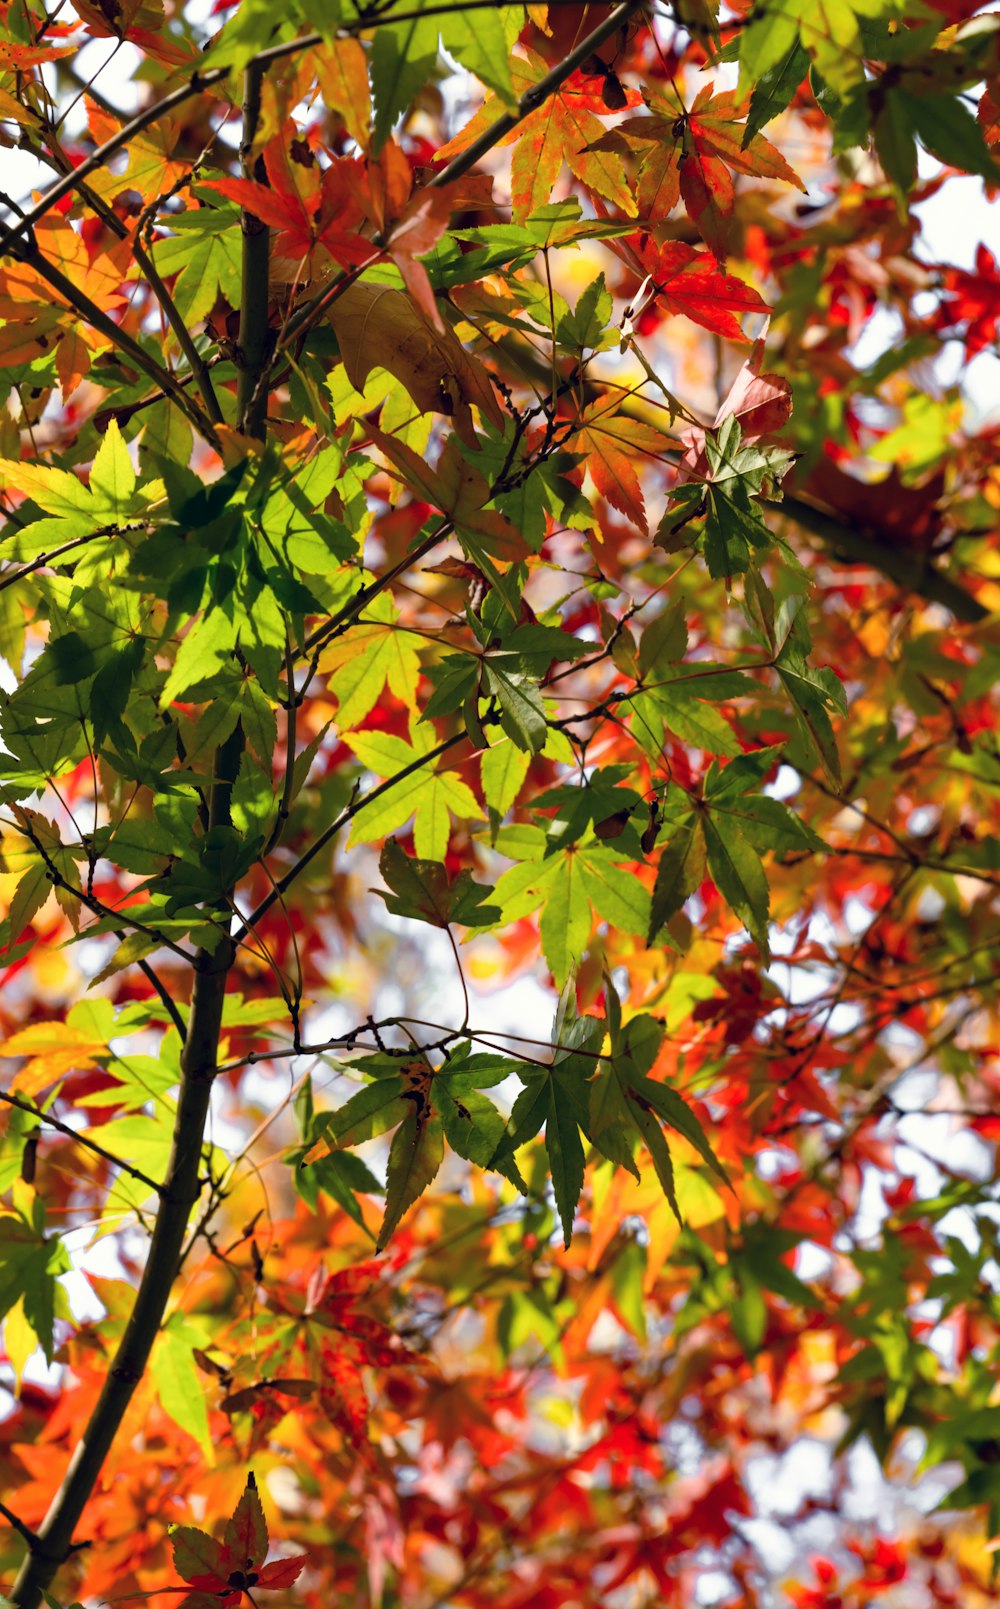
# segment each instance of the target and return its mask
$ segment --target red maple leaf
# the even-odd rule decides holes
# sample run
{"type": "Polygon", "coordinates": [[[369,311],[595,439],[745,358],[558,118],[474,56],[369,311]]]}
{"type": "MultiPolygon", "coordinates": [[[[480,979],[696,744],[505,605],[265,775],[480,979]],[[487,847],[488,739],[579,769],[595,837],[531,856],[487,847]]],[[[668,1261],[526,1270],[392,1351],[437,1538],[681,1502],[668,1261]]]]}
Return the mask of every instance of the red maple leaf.
{"type": "Polygon", "coordinates": [[[947,265],[943,270],[944,297],[936,315],[935,326],[939,331],[954,332],[965,326],[964,341],[967,358],[971,358],[997,339],[1000,322],[1000,278],[995,257],[984,244],[977,247],[975,270],[971,272],[947,265]]]}
{"type": "Polygon", "coordinates": [[[269,1545],[267,1526],[254,1476],[250,1471],[245,1489],[231,1518],[227,1523],[222,1542],[194,1527],[175,1527],[171,1533],[175,1567],[182,1579],[195,1589],[184,1598],[178,1609],[231,1609],[257,1588],[272,1590],[286,1588],[295,1581],[307,1562],[306,1554],[263,1564],[269,1545]]]}
{"type": "Polygon", "coordinates": [[[746,313],[767,314],[771,310],[757,292],[744,281],[724,271],[709,252],[697,250],[679,241],[667,241],[658,250],[647,237],[638,252],[643,272],[650,276],[657,300],[670,312],[682,314],[708,330],[738,341],[746,341],[738,319],[746,313]]]}
{"type": "Polygon", "coordinates": [[[452,212],[465,207],[490,208],[493,180],[487,175],[479,175],[437,188],[413,188],[413,167],[401,148],[395,141],[387,142],[377,159],[367,158],[355,163],[349,180],[358,206],[382,239],[414,302],[439,332],[445,329],[429,277],[418,258],[432,249],[446,229],[452,212]]]}
{"type": "Polygon", "coordinates": [[[749,102],[730,91],[713,96],[710,85],[702,89],[688,110],[679,99],[660,94],[650,96],[651,116],[629,117],[595,143],[590,150],[623,152],[648,146],[640,167],[637,190],[639,212],[644,221],[654,222],[667,216],[681,199],[711,250],[721,259],[725,257],[735,205],[734,174],[781,180],[803,190],[802,181],[772,144],[758,132],[745,147],[741,144],[749,102]]]}
{"type": "MultiPolygon", "coordinates": [[[[633,215],[635,210],[620,155],[599,149],[605,126],[600,120],[609,110],[602,88],[597,94],[594,74],[576,72],[532,111],[499,144],[517,143],[511,165],[512,205],[515,220],[521,221],[547,202],[564,164],[588,190],[633,215]]],[[[496,101],[491,98],[459,134],[436,152],[436,160],[448,160],[466,149],[496,116],[496,101]]],[[[510,65],[515,92],[522,96],[543,80],[549,66],[534,50],[527,49],[524,59],[512,59],[510,65]]],[[[640,104],[637,92],[625,91],[625,106],[632,107],[640,104]]]]}
{"type": "Polygon", "coordinates": [[[302,1339],[312,1362],[319,1364],[318,1401],[324,1412],[363,1457],[370,1453],[367,1432],[369,1405],[363,1373],[366,1368],[387,1368],[415,1364],[418,1360],[387,1324],[359,1310],[358,1305],[383,1278],[383,1264],[367,1261],[328,1275],[321,1266],[314,1271],[306,1290],[304,1315],[309,1321],[312,1334],[302,1339]]]}
{"type": "Polygon", "coordinates": [[[356,159],[337,157],[322,167],[306,141],[297,137],[293,126],[288,124],[264,146],[263,159],[268,184],[235,177],[206,181],[206,187],[219,191],[276,231],[273,256],[298,265],[320,246],[341,266],[356,266],[377,256],[377,248],[354,229],[365,216],[356,196],[356,159]]]}

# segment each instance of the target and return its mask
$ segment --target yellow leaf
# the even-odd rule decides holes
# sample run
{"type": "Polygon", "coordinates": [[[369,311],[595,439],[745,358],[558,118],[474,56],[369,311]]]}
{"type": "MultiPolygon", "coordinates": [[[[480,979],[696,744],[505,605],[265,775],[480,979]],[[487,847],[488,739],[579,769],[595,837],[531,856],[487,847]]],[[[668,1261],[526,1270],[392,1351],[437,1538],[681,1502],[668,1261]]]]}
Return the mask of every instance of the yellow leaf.
{"type": "Polygon", "coordinates": [[[108,1047],[104,1041],[72,1027],[67,1023],[53,1022],[33,1025],[15,1034],[0,1047],[0,1054],[9,1058],[26,1056],[31,1059],[15,1075],[11,1088],[32,1099],[51,1084],[71,1072],[93,1069],[99,1065],[95,1057],[108,1055],[108,1047]]]}
{"type": "Polygon", "coordinates": [[[417,716],[416,689],[419,672],[419,638],[396,625],[396,611],[387,600],[380,598],[373,603],[371,611],[377,618],[357,623],[325,651],[319,663],[339,701],[337,721],[340,730],[348,730],[358,725],[372,709],[387,682],[392,693],[417,716]]]}
{"type": "Polygon", "coordinates": [[[319,48],[314,55],[316,75],[322,97],[327,108],[341,117],[348,133],[360,147],[367,148],[372,112],[369,85],[367,60],[363,46],[357,39],[346,38],[333,41],[319,48]]]}
{"type": "Polygon", "coordinates": [[[15,1396],[19,1397],[24,1369],[28,1361],[39,1347],[39,1339],[24,1313],[23,1297],[7,1313],[3,1326],[4,1351],[15,1377],[15,1396]]]}

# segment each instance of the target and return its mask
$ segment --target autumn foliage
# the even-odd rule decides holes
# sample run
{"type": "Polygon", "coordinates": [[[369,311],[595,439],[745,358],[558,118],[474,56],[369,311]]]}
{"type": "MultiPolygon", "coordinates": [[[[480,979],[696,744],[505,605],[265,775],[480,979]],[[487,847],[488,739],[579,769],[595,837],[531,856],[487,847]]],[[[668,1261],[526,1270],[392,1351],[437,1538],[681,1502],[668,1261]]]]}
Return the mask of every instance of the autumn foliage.
{"type": "Polygon", "coordinates": [[[996,997],[1000,435],[982,400],[997,373],[1000,14],[956,0],[680,0],[668,5],[326,0],[142,0],[0,0],[0,950],[0,1387],[0,1603],[411,1609],[869,1608],[995,1603],[1000,1514],[996,997]]]}

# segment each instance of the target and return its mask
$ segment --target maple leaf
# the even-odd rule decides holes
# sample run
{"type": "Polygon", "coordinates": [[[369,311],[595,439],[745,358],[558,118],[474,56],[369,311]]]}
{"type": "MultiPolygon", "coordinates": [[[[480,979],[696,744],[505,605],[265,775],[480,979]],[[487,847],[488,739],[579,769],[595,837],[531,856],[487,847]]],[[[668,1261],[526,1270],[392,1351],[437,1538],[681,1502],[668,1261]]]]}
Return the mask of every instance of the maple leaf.
{"type": "Polygon", "coordinates": [[[362,149],[368,142],[372,111],[366,56],[360,41],[354,38],[334,38],[315,51],[315,69],[325,107],[342,118],[349,135],[362,149]]]}
{"type": "Polygon", "coordinates": [[[254,1475],[250,1471],[245,1489],[232,1516],[226,1525],[222,1542],[195,1527],[175,1526],[170,1533],[177,1573],[196,1590],[183,1599],[179,1609],[206,1609],[207,1604],[224,1609],[240,1604],[245,1596],[252,1602],[251,1589],[281,1589],[293,1584],[309,1560],[305,1554],[264,1565],[269,1543],[267,1527],[254,1475]]]}
{"type": "Polygon", "coordinates": [[[735,205],[734,173],[760,178],[774,178],[804,189],[801,180],[771,143],[758,132],[742,144],[749,102],[730,90],[714,96],[711,86],[704,86],[688,110],[679,99],[651,93],[649,100],[651,116],[628,118],[597,141],[593,149],[626,152],[638,145],[652,145],[652,150],[641,161],[636,194],[640,216],[653,223],[667,216],[682,198],[693,222],[699,227],[707,244],[720,260],[726,257],[735,205]]]}
{"type": "Polygon", "coordinates": [[[941,269],[944,293],[934,321],[936,329],[951,334],[964,330],[963,336],[966,358],[970,359],[996,341],[1000,327],[1000,275],[994,254],[981,242],[976,251],[974,272],[947,265],[941,269]]]}
{"type": "Polygon", "coordinates": [[[706,329],[737,341],[747,341],[738,320],[745,314],[768,314],[771,310],[760,295],[744,281],[724,271],[710,253],[696,250],[682,242],[668,241],[657,250],[650,243],[636,252],[631,243],[616,249],[630,261],[638,259],[642,273],[650,276],[657,299],[672,313],[681,314],[706,329]]]}
{"type": "MultiPolygon", "coordinates": [[[[56,349],[57,368],[66,395],[90,367],[91,353],[107,347],[111,339],[81,319],[59,293],[54,292],[42,273],[29,261],[6,260],[0,270],[0,361],[5,367],[32,362],[56,349]]],[[[103,312],[119,309],[127,296],[123,284],[129,271],[118,247],[90,255],[84,238],[61,215],[50,211],[36,226],[36,235],[42,256],[57,268],[103,312]]]]}
{"type": "MultiPolygon", "coordinates": [[[[712,428],[718,431],[727,417],[734,417],[740,425],[741,442],[745,446],[782,429],[791,415],[792,401],[790,383],[781,376],[761,372],[765,346],[764,337],[760,337],[738,372],[728,393],[719,406],[712,428]]],[[[704,476],[707,466],[705,455],[705,430],[702,426],[686,424],[677,431],[686,448],[680,467],[682,475],[704,476]]]]}
{"type": "Polygon", "coordinates": [[[229,177],[205,181],[205,188],[214,190],[240,205],[275,231],[273,256],[288,263],[292,276],[301,272],[319,247],[339,266],[357,266],[377,256],[377,248],[352,227],[362,221],[365,213],[357,198],[357,160],[337,157],[321,166],[307,142],[298,138],[293,125],[288,124],[265,144],[262,155],[268,183],[229,177]]]}
{"type": "Polygon", "coordinates": [[[682,528],[685,520],[705,516],[705,551],[710,573],[715,577],[744,573],[750,567],[754,550],[768,547],[772,540],[756,499],[763,496],[780,501],[779,481],[790,465],[794,455],[778,447],[747,446],[742,440],[739,421],[730,415],[717,430],[705,436],[706,471],[703,479],[692,479],[678,484],[670,494],[672,503],[686,510],[679,523],[673,510],[667,510],[657,534],[655,542],[670,551],[683,543],[682,528]]]}
{"type": "Polygon", "coordinates": [[[474,795],[453,771],[435,771],[432,766],[420,764],[434,746],[434,733],[429,724],[422,723],[411,729],[412,744],[397,736],[375,732],[352,734],[345,739],[364,766],[387,779],[409,769],[409,776],[370,804],[363,804],[353,821],[350,843],[367,843],[390,834],[414,816],[414,840],[418,856],[432,860],[443,860],[450,835],[449,811],[461,819],[472,819],[481,814],[474,795]]]}
{"type": "Polygon", "coordinates": [[[399,145],[390,140],[382,148],[377,158],[355,167],[352,183],[359,204],[398,270],[414,303],[439,335],[446,336],[447,330],[426,270],[418,258],[432,249],[442,236],[456,207],[490,207],[493,183],[488,175],[413,192],[413,168],[399,145]]]}
{"type": "MultiPolygon", "coordinates": [[[[167,121],[141,134],[129,144],[127,165],[117,171],[104,167],[91,177],[88,188],[108,202],[128,190],[137,191],[144,196],[166,194],[186,176],[187,164],[169,155],[178,138],[177,126],[167,121]]],[[[87,97],[87,125],[93,139],[98,146],[118,134],[124,121],[98,105],[87,97]]]]}
{"type": "Polygon", "coordinates": [[[749,16],[740,41],[741,84],[751,88],[766,75],[785,60],[798,43],[807,51],[827,84],[842,97],[865,80],[865,51],[862,22],[873,18],[887,19],[897,14],[897,0],[789,0],[779,8],[766,8],[749,16]]]}
{"type": "Polygon", "coordinates": [[[648,529],[644,497],[633,460],[637,456],[657,463],[671,446],[669,439],[653,426],[615,414],[613,401],[603,398],[591,403],[580,416],[575,438],[579,449],[587,454],[586,467],[598,491],[617,509],[624,514],[646,535],[648,529]]]}
{"type": "Polygon", "coordinates": [[[171,68],[191,64],[193,58],[197,60],[196,46],[189,42],[184,43],[172,37],[165,25],[164,8],[160,0],[88,0],[82,0],[76,11],[94,37],[126,39],[135,46],[171,68]]]}
{"type": "Polygon", "coordinates": [[[30,1057],[14,1077],[13,1086],[21,1095],[34,1097],[53,1083],[74,1071],[84,1071],[98,1066],[97,1057],[105,1057],[109,1054],[106,1042],[91,1031],[73,1026],[68,1022],[56,1021],[31,1025],[12,1036],[0,1048],[5,1057],[30,1057]]]}
{"type": "Polygon", "coordinates": [[[515,562],[526,557],[530,550],[521,533],[501,512],[484,507],[492,495],[487,479],[461,452],[455,438],[449,439],[434,469],[406,444],[373,426],[368,426],[369,435],[403,477],[404,483],[452,520],[459,534],[474,535],[488,552],[505,562],[515,562]]]}
{"type": "MultiPolygon", "coordinates": [[[[511,168],[513,217],[520,222],[548,201],[564,163],[588,189],[617,206],[626,216],[635,217],[637,208],[628,186],[621,156],[597,148],[605,129],[597,113],[607,114],[608,108],[601,93],[593,93],[593,79],[576,72],[499,143],[516,143],[511,168]]],[[[465,150],[492,121],[500,107],[492,98],[457,136],[437,151],[437,158],[447,160],[465,150]]],[[[523,59],[511,59],[511,73],[516,95],[523,96],[544,78],[549,67],[537,53],[529,49],[523,59]]],[[[639,98],[634,91],[628,93],[626,104],[637,105],[639,98]]]]}
{"type": "Polygon", "coordinates": [[[1000,77],[993,77],[987,84],[982,94],[977,111],[977,120],[982,130],[985,143],[992,149],[1000,148],[1000,77]]]}
{"type": "Polygon", "coordinates": [[[385,686],[408,707],[412,715],[417,715],[416,687],[419,670],[419,644],[414,635],[398,625],[398,612],[384,594],[373,600],[363,619],[324,649],[319,668],[328,676],[331,688],[338,698],[338,724],[341,730],[347,730],[360,724],[375,705],[385,686]]]}
{"type": "Polygon", "coordinates": [[[387,285],[359,281],[343,289],[326,313],[337,337],[347,376],[355,388],[362,391],[373,368],[384,368],[401,382],[420,411],[440,413],[451,419],[459,436],[472,448],[478,447],[470,405],[474,404],[501,433],[505,422],[487,372],[475,357],[468,353],[448,324],[437,330],[407,295],[387,285]]]}
{"type": "Polygon", "coordinates": [[[481,903],[493,892],[492,887],[476,883],[469,871],[463,871],[454,879],[449,879],[445,867],[435,862],[422,860],[406,855],[394,838],[388,838],[380,857],[380,871],[391,892],[377,891],[391,912],[442,927],[458,922],[468,926],[486,926],[500,917],[499,908],[481,903]]]}
{"type": "Polygon", "coordinates": [[[0,40],[0,71],[23,71],[41,63],[60,59],[76,52],[76,46],[30,45],[9,40],[0,40]]]}

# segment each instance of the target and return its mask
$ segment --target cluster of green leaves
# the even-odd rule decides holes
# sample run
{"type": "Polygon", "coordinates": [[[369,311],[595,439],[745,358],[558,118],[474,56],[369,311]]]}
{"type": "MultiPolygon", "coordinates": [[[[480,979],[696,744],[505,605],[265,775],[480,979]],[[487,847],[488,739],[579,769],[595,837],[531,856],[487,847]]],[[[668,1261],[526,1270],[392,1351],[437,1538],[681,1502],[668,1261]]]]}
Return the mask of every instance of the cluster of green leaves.
{"type": "MultiPolygon", "coordinates": [[[[383,1250],[406,1211],[432,1183],[443,1161],[444,1145],[479,1168],[497,1171],[525,1196],[530,1191],[518,1161],[542,1129],[551,1186],[565,1242],[569,1246],[584,1179],[586,1140],[596,1153],[640,1178],[634,1153],[646,1145],[666,1198],[680,1219],[666,1129],[680,1134],[719,1178],[726,1179],[695,1113],[668,1083],[650,1076],[664,1033],[664,1023],[644,1014],[623,1025],[620,1000],[607,980],[608,1017],[576,1014],[573,989],[564,989],[553,1025],[550,1062],[476,1051],[471,1041],[457,1034],[437,1067],[424,1053],[406,1051],[373,1053],[351,1064],[368,1082],[335,1111],[315,1112],[310,1101],[300,1109],[305,1149],[296,1153],[298,1190],[314,1202],[317,1188],[325,1189],[355,1214],[349,1192],[373,1189],[375,1181],[350,1149],[394,1130],[388,1157],[385,1211],[376,1249],[383,1250]],[[484,1092],[514,1078],[522,1085],[507,1119],[484,1092]]],[[[469,886],[466,874],[449,888],[432,862],[409,861],[397,848],[383,853],[383,870],[395,893],[386,903],[400,913],[445,926],[456,909],[469,910],[492,891],[469,886]]]]}

